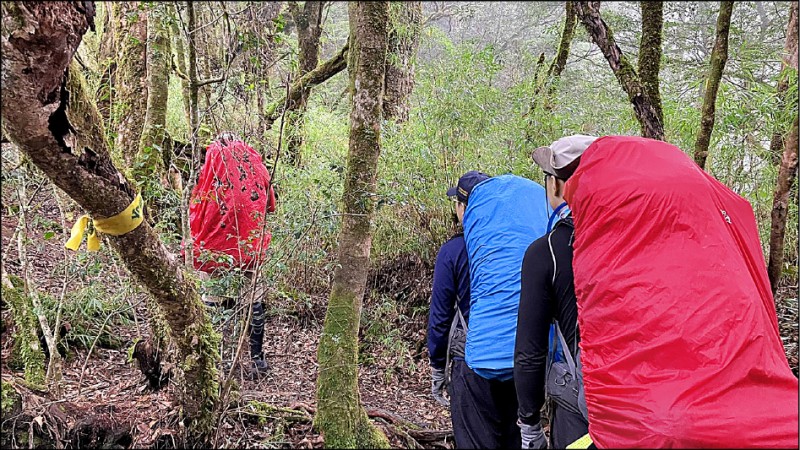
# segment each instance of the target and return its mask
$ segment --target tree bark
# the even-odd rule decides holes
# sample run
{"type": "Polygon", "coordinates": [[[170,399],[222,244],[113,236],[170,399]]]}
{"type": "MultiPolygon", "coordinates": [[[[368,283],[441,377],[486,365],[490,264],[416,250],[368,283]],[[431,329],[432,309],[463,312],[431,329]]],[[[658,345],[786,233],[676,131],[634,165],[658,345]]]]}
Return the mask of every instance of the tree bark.
{"type": "Polygon", "coordinates": [[[175,58],[175,69],[181,74],[180,79],[183,108],[186,121],[186,126],[190,128],[191,134],[192,112],[190,102],[191,95],[190,90],[189,80],[185,78],[187,73],[186,64],[186,53],[184,45],[184,39],[178,26],[179,20],[179,13],[175,3],[169,2],[168,6],[171,17],[169,22],[172,47],[174,51],[173,57],[175,58]]]}
{"type": "Polygon", "coordinates": [[[409,101],[414,85],[414,67],[416,55],[419,45],[422,16],[422,1],[404,1],[402,2],[390,2],[390,20],[391,26],[388,38],[388,55],[385,82],[385,89],[383,105],[383,113],[385,120],[394,119],[397,123],[407,122],[410,108],[409,101]]]}
{"type": "Polygon", "coordinates": [[[140,9],[140,1],[113,3],[115,18],[119,21],[114,25],[118,60],[116,72],[116,82],[114,100],[114,122],[116,126],[117,134],[114,147],[115,163],[125,168],[130,168],[137,153],[144,124],[147,96],[146,50],[147,34],[147,22],[146,13],[140,9]]]}
{"type": "Polygon", "coordinates": [[[715,43],[712,52],[709,72],[706,84],[706,89],[702,108],[700,129],[695,143],[694,160],[701,168],[705,169],[710,141],[715,121],[715,105],[717,93],[721,78],[728,56],[728,37],[733,6],[734,1],[721,1],[719,14],[717,19],[715,43]]]}
{"type": "Polygon", "coordinates": [[[664,121],[659,86],[660,61],[662,54],[663,3],[659,1],[648,1],[640,1],[641,8],[642,22],[640,45],[638,61],[639,75],[645,90],[652,102],[659,120],[663,125],[664,121]]]}
{"type": "MultiPolygon", "coordinates": [[[[298,69],[295,78],[299,79],[316,68],[319,60],[319,50],[320,44],[322,13],[325,1],[306,1],[301,8],[296,1],[289,1],[288,6],[296,25],[299,50],[298,69]]],[[[300,147],[303,141],[304,125],[304,116],[311,87],[305,87],[300,90],[298,99],[290,99],[286,113],[287,124],[286,128],[287,134],[286,138],[287,143],[286,162],[296,166],[300,166],[300,147]]]]}
{"type": "MultiPolygon", "coordinates": [[[[335,56],[321,64],[315,69],[292,83],[289,92],[289,103],[295,102],[299,101],[303,89],[310,88],[322,83],[340,72],[348,66],[347,58],[349,46],[346,44],[335,56]]],[[[286,103],[285,95],[269,105],[266,109],[264,116],[264,123],[267,130],[271,128],[273,124],[280,116],[286,103]]]]}
{"type": "Polygon", "coordinates": [[[172,141],[166,138],[166,115],[168,95],[171,52],[169,34],[167,27],[167,4],[156,2],[151,5],[148,12],[146,61],[147,71],[147,106],[142,134],[132,173],[135,181],[142,189],[143,198],[152,209],[157,194],[161,191],[160,186],[167,187],[165,160],[170,157],[171,149],[165,146],[172,141]]]}
{"type": "Polygon", "coordinates": [[[793,126],[785,141],[785,145],[773,199],[773,206],[771,214],[770,245],[768,268],[768,275],[772,289],[773,295],[776,293],[783,269],[785,232],[789,203],[789,194],[797,176],[798,166],[798,118],[795,114],[793,126]]]}
{"type": "Polygon", "coordinates": [[[350,26],[350,80],[353,102],[352,106],[348,158],[343,195],[344,210],[338,248],[338,262],[318,350],[319,369],[317,398],[318,402],[317,423],[329,448],[361,448],[388,447],[388,440],[369,420],[361,404],[358,388],[358,331],[363,298],[365,293],[371,245],[371,220],[374,209],[373,197],[376,190],[377,167],[380,151],[380,137],[387,43],[388,2],[350,2],[349,6],[350,26]]]}
{"type": "MultiPolygon", "coordinates": [[[[792,67],[797,68],[798,56],[798,3],[793,1],[790,5],[790,13],[782,62],[782,67],[777,85],[778,110],[782,110],[785,105],[785,99],[789,84],[788,69],[792,67]]],[[[774,166],[780,164],[782,152],[784,147],[783,137],[786,130],[782,126],[778,126],[773,134],[770,144],[770,152],[774,166]]]]}
{"type": "MultiPolygon", "coordinates": [[[[778,137],[779,142],[783,143],[783,152],[773,199],[773,206],[771,214],[770,244],[768,260],[768,275],[774,296],[777,290],[783,269],[785,236],[785,232],[789,203],[789,196],[798,173],[798,117],[797,112],[795,108],[792,126],[785,140],[778,137]]],[[[786,82],[784,93],[788,90],[788,69],[798,70],[798,3],[792,3],[790,7],[790,15],[785,47],[786,57],[783,70],[786,82]]],[[[782,108],[785,99],[779,94],[779,104],[782,108]]]]}
{"type": "Polygon", "coordinates": [[[655,107],[640,79],[636,71],[616,43],[612,31],[602,19],[599,12],[599,2],[577,1],[575,5],[577,15],[593,40],[601,50],[620,84],[627,94],[629,100],[632,104],[635,115],[641,126],[642,135],[648,138],[664,140],[664,129],[655,107]]]}
{"type": "MultiPolygon", "coordinates": [[[[93,23],[94,11],[92,3],[62,2],[43,3],[3,2],[2,6],[3,98],[1,110],[7,135],[49,179],[95,218],[111,217],[126,209],[135,195],[126,178],[112,163],[102,132],[102,125],[96,107],[86,94],[85,83],[74,63],[68,67],[85,31],[93,23]]],[[[145,286],[164,311],[169,322],[171,337],[177,345],[186,387],[181,399],[186,423],[194,433],[205,434],[214,424],[214,409],[218,396],[218,337],[211,327],[193,281],[181,269],[180,263],[167,250],[146,221],[132,231],[120,236],[108,236],[108,241],[137,280],[145,286]]]]}
{"type": "Polygon", "coordinates": [[[553,100],[560,76],[566,65],[577,22],[574,1],[567,1],[565,7],[566,13],[564,26],[558,48],[557,53],[548,69],[547,74],[546,82],[548,86],[544,105],[547,110],[553,109],[553,100]]]}
{"type": "Polygon", "coordinates": [[[118,8],[114,7],[112,3],[104,3],[97,5],[103,9],[104,15],[104,25],[98,52],[98,58],[99,66],[102,72],[99,85],[96,92],[97,106],[100,113],[104,121],[104,125],[107,130],[111,128],[111,105],[113,92],[113,88],[115,81],[116,61],[115,25],[117,21],[114,13],[118,8]]]}

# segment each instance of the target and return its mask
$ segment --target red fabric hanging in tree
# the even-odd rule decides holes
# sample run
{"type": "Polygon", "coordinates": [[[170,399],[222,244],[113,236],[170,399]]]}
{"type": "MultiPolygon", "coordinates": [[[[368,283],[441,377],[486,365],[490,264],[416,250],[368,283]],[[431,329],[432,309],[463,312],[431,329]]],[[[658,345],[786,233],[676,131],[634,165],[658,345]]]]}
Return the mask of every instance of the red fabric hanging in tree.
{"type": "Polygon", "coordinates": [[[661,141],[629,136],[606,136],[595,141],[582,156],[580,166],[566,184],[565,197],[573,212],[576,230],[573,262],[590,435],[599,448],[724,447],[798,447],[798,380],[789,369],[781,339],[752,205],[702,170],[677,147],[661,141]]]}
{"type": "Polygon", "coordinates": [[[193,259],[195,268],[209,273],[219,267],[236,267],[247,268],[263,258],[271,240],[271,234],[264,224],[266,213],[274,212],[276,202],[268,171],[258,153],[242,141],[231,141],[225,145],[215,141],[207,147],[206,159],[190,199],[189,214],[191,233],[193,240],[193,259]]]}

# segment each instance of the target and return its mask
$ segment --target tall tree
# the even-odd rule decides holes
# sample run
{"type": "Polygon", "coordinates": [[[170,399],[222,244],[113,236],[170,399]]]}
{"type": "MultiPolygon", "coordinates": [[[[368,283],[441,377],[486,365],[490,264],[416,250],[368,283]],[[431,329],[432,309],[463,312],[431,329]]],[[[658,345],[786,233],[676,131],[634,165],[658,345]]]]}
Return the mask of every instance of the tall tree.
{"type": "Polygon", "coordinates": [[[139,146],[141,135],[143,129],[147,98],[146,49],[147,37],[147,17],[143,4],[137,1],[112,3],[113,15],[116,21],[113,26],[115,34],[114,40],[117,47],[117,55],[116,82],[113,100],[114,109],[113,118],[117,133],[114,146],[115,162],[126,167],[131,167],[139,146]]]}
{"type": "Polygon", "coordinates": [[[149,8],[147,26],[147,46],[146,55],[147,77],[147,106],[144,124],[139,147],[135,160],[133,174],[135,181],[142,189],[145,200],[152,206],[152,200],[156,194],[155,182],[167,187],[165,159],[170,151],[166,131],[166,116],[168,95],[171,52],[170,39],[167,23],[167,3],[155,2],[149,8]]]}
{"type": "MultiPolygon", "coordinates": [[[[95,105],[87,94],[84,80],[76,63],[70,63],[84,33],[94,23],[93,3],[63,2],[38,3],[20,2],[2,2],[3,100],[0,109],[6,134],[50,180],[73,199],[95,219],[112,217],[127,209],[136,195],[127,179],[112,163],[103,134],[102,122],[95,105]]],[[[171,336],[177,347],[186,386],[180,397],[186,424],[195,432],[203,434],[211,430],[215,417],[214,408],[218,398],[218,337],[212,328],[194,283],[174,256],[169,253],[153,229],[145,221],[130,232],[117,236],[108,236],[108,241],[137,280],[145,286],[165,313],[171,336]]]]}
{"type": "Polygon", "coordinates": [[[422,1],[403,1],[401,2],[390,2],[390,29],[388,39],[388,51],[383,108],[384,118],[404,122],[408,120],[409,110],[409,101],[414,85],[414,62],[418,48],[422,17],[422,1]]]}
{"type": "Polygon", "coordinates": [[[338,261],[318,350],[319,371],[318,376],[318,414],[316,420],[323,434],[326,446],[332,448],[362,448],[389,447],[386,438],[369,420],[361,404],[358,386],[358,333],[363,297],[365,293],[371,246],[371,224],[377,180],[377,165],[380,153],[381,122],[387,48],[388,2],[349,2],[350,35],[350,87],[352,94],[352,105],[348,156],[342,201],[344,206],[338,249],[338,261]]]}
{"type": "Polygon", "coordinates": [[[655,109],[659,120],[663,124],[664,120],[659,87],[659,75],[662,50],[663,6],[663,1],[640,1],[641,11],[641,35],[638,62],[639,73],[643,86],[655,109]]]}
{"type": "MultiPolygon", "coordinates": [[[[783,151],[773,198],[773,205],[771,215],[770,244],[768,262],[768,274],[773,293],[776,292],[782,273],[784,258],[784,244],[786,223],[789,204],[789,194],[797,178],[798,166],[798,115],[796,107],[791,128],[785,140],[779,136],[779,140],[783,143],[783,151]]],[[[790,78],[796,85],[797,81],[798,59],[798,4],[794,1],[790,7],[789,25],[786,33],[785,58],[784,62],[785,68],[782,75],[786,77],[786,90],[788,90],[790,78]],[[788,73],[789,69],[794,73],[788,73]]],[[[779,94],[779,104],[782,108],[784,100],[779,94]]],[[[795,93],[798,87],[794,85],[795,93]]]]}
{"type": "Polygon", "coordinates": [[[567,61],[577,22],[574,1],[565,1],[565,20],[563,29],[557,52],[547,71],[547,76],[545,82],[548,86],[544,105],[547,110],[552,109],[553,105],[553,99],[561,74],[566,66],[567,61]]]}
{"type": "Polygon", "coordinates": [[[728,55],[728,37],[733,6],[734,1],[721,1],[717,20],[715,44],[712,51],[710,65],[702,109],[700,129],[695,143],[694,160],[701,168],[705,169],[710,141],[715,121],[715,104],[719,85],[728,55]]]}
{"type": "Polygon", "coordinates": [[[630,102],[632,103],[635,115],[641,126],[642,136],[649,138],[664,140],[664,127],[653,101],[649,96],[636,71],[616,43],[612,31],[600,16],[599,9],[600,2],[594,1],[577,1],[575,5],[577,15],[595,43],[601,50],[620,84],[627,94],[630,102]]]}
{"type": "MultiPolygon", "coordinates": [[[[798,3],[793,1],[790,5],[790,10],[789,21],[787,29],[781,71],[777,85],[778,109],[783,109],[785,102],[785,98],[789,85],[789,80],[788,71],[793,67],[797,68],[797,59],[798,39],[796,31],[798,27],[798,3]]],[[[776,129],[771,139],[770,146],[770,153],[772,156],[773,164],[778,165],[781,161],[781,157],[784,146],[783,137],[786,130],[779,125],[776,129]]]]}
{"type": "MultiPolygon", "coordinates": [[[[318,65],[322,17],[322,13],[325,2],[321,1],[307,1],[300,7],[296,1],[288,1],[288,6],[296,25],[299,49],[298,62],[298,69],[295,78],[300,78],[315,69],[318,65]]],[[[291,101],[287,108],[288,128],[286,161],[298,166],[300,162],[300,147],[303,141],[304,115],[310,93],[310,87],[301,89],[298,101],[291,101]]]]}

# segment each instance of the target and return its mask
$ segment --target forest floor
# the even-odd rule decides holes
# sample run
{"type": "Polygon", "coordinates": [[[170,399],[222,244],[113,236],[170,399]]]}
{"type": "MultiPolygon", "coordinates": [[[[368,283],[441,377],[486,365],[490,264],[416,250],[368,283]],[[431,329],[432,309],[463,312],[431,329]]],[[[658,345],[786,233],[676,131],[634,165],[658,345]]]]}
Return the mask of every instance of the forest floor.
{"type": "MultiPolygon", "coordinates": [[[[267,376],[258,380],[244,379],[242,370],[234,371],[241,396],[223,416],[214,442],[216,447],[239,448],[322,448],[322,437],[312,428],[317,374],[316,351],[321,330],[326,297],[312,298],[317,313],[301,320],[290,314],[278,314],[273,312],[289,309],[292,305],[266,305],[273,313],[268,315],[265,330],[264,352],[271,368],[267,376]],[[250,401],[263,402],[269,406],[259,411],[250,401]]],[[[152,390],[134,361],[129,359],[128,350],[138,337],[149,335],[143,292],[136,290],[124,301],[131,305],[133,320],[124,326],[106,318],[108,330],[121,345],[111,348],[102,341],[89,353],[87,346],[71,346],[63,371],[64,396],[48,400],[68,404],[75,417],[106,416],[121,428],[125,438],[117,441],[128,448],[182,448],[175,402],[178,387],[173,383],[158,391],[152,390]]],[[[426,353],[406,351],[402,358],[383,356],[378,348],[372,354],[363,352],[359,376],[362,403],[375,423],[384,430],[395,447],[453,448],[450,433],[449,411],[434,402],[429,394],[429,372],[426,353]],[[405,431],[416,429],[417,440],[405,431]]],[[[30,278],[37,281],[38,288],[58,298],[64,283],[64,243],[69,231],[61,232],[61,216],[51,188],[45,185],[42,189],[31,189],[27,248],[30,278]],[[57,231],[47,239],[41,238],[52,229],[57,231]]],[[[128,278],[127,271],[116,264],[105,243],[98,258],[103,262],[89,275],[70,277],[69,283],[94,283],[102,286],[101,294],[110,297],[120,292],[128,278]]],[[[7,252],[4,267],[9,274],[20,275],[20,263],[13,238],[17,220],[9,211],[10,196],[4,195],[2,225],[2,249],[7,252]]],[[[2,308],[3,331],[0,340],[2,347],[2,375],[6,382],[23,374],[8,367],[14,328],[7,305],[2,308]]],[[[417,341],[424,337],[425,318],[417,317],[413,324],[423,328],[409,333],[417,341]]],[[[70,227],[80,211],[76,208],[66,215],[70,227]]],[[[221,369],[227,374],[232,361],[224,356],[221,369]]],[[[407,348],[422,348],[422,342],[408,342],[407,348]]],[[[83,245],[77,253],[69,253],[66,258],[75,258],[86,249],[83,245]]],[[[278,296],[273,302],[289,301],[278,296]]],[[[419,279],[418,284],[431,282],[419,279]]],[[[4,416],[3,421],[14,420],[4,416]]]]}

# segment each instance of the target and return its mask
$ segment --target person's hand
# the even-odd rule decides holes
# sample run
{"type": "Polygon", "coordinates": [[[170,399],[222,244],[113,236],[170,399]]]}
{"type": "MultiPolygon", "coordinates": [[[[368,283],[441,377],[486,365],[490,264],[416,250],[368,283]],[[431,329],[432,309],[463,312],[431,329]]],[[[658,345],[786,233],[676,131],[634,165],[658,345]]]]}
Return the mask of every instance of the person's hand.
{"type": "Polygon", "coordinates": [[[450,406],[450,401],[443,396],[446,379],[445,370],[431,367],[431,392],[433,397],[436,402],[443,406],[448,407],[450,406]]]}
{"type": "Polygon", "coordinates": [[[518,421],[517,423],[520,428],[521,432],[522,449],[547,449],[547,441],[541,426],[539,423],[532,425],[525,424],[518,421]]]}

